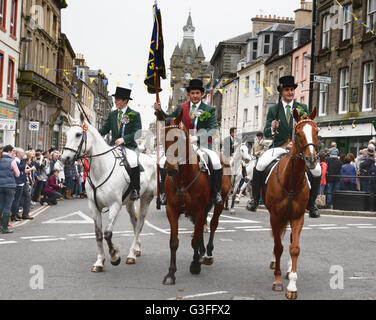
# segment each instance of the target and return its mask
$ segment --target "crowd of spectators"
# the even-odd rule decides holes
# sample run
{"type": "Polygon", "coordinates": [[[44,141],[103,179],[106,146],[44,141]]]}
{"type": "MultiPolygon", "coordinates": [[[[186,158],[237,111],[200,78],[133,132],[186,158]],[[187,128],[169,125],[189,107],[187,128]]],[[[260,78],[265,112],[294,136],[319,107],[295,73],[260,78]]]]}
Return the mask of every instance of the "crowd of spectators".
{"type": "Polygon", "coordinates": [[[326,207],[331,208],[332,206],[333,192],[340,190],[347,191],[360,191],[368,193],[372,192],[376,193],[376,161],[375,154],[376,142],[371,140],[367,148],[360,150],[356,158],[353,153],[341,154],[340,153],[335,142],[331,143],[331,148],[320,152],[319,156],[322,173],[320,192],[321,195],[326,195],[326,207]]]}
{"type": "Polygon", "coordinates": [[[53,205],[57,205],[58,201],[69,200],[86,197],[84,188],[84,184],[86,177],[84,173],[84,164],[87,171],[89,170],[87,161],[83,164],[80,160],[71,165],[64,165],[59,159],[61,155],[54,145],[47,151],[39,150],[35,150],[28,146],[28,151],[8,145],[0,149],[0,219],[1,223],[0,230],[3,234],[13,232],[9,227],[11,221],[32,220],[33,218],[29,214],[38,202],[43,206],[44,204],[53,205]]]}

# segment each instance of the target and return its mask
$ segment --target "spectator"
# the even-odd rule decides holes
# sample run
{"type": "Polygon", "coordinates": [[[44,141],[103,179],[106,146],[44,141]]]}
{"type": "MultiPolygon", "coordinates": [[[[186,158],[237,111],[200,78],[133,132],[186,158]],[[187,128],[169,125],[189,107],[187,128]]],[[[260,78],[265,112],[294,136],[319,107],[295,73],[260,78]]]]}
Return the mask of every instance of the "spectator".
{"type": "Polygon", "coordinates": [[[320,194],[323,195],[325,194],[325,190],[327,183],[327,176],[326,178],[327,173],[328,165],[326,161],[325,153],[321,152],[319,155],[321,170],[322,174],[320,186],[320,194]]]}
{"type": "MultiPolygon", "coordinates": [[[[363,177],[369,177],[371,174],[371,168],[372,166],[375,162],[375,157],[374,159],[375,153],[375,147],[373,144],[369,144],[368,148],[367,149],[367,156],[362,159],[359,166],[360,176],[363,177]]],[[[361,178],[361,191],[369,193],[370,191],[370,178],[361,178]]]]}
{"type": "Polygon", "coordinates": [[[77,191],[76,195],[80,197],[81,199],[84,198],[83,194],[83,190],[82,186],[83,182],[83,172],[84,168],[83,167],[82,161],[83,160],[79,159],[76,165],[78,175],[77,180],[77,191]]]}
{"type": "Polygon", "coordinates": [[[343,165],[344,163],[344,162],[346,155],[345,154],[341,154],[340,156],[340,160],[342,163],[343,165]]]}
{"type": "Polygon", "coordinates": [[[53,175],[49,177],[48,181],[43,191],[44,193],[44,197],[43,197],[40,202],[42,206],[46,201],[49,204],[56,205],[58,199],[62,199],[64,197],[63,196],[59,191],[61,187],[58,176],[59,176],[59,170],[55,169],[54,171],[53,169],[53,175]]]}
{"type": "Polygon", "coordinates": [[[352,153],[348,153],[347,156],[350,160],[350,164],[352,164],[356,169],[355,162],[355,155],[352,153]]]}
{"type": "Polygon", "coordinates": [[[342,178],[341,181],[341,190],[352,191],[356,191],[356,171],[355,166],[351,164],[351,160],[350,158],[346,156],[344,160],[344,164],[341,169],[341,173],[340,171],[341,176],[352,176],[352,178],[348,177],[342,178]]]}
{"type": "Polygon", "coordinates": [[[70,200],[73,200],[72,193],[74,186],[74,179],[76,178],[77,174],[76,168],[74,164],[72,165],[65,164],[64,167],[65,182],[66,192],[65,197],[70,200]]]}
{"type": "Polygon", "coordinates": [[[12,204],[11,211],[12,215],[11,216],[11,221],[20,221],[21,219],[26,220],[33,220],[33,218],[29,216],[31,199],[30,192],[27,182],[27,178],[26,174],[30,172],[31,169],[26,169],[27,158],[25,157],[25,153],[23,149],[19,148],[15,148],[15,159],[17,163],[20,172],[20,176],[16,180],[16,190],[14,199],[12,204]],[[23,213],[22,218],[18,216],[19,208],[22,199],[23,213]]]}
{"type": "Polygon", "coordinates": [[[333,192],[340,189],[340,177],[339,179],[341,169],[342,167],[342,162],[339,160],[338,155],[339,157],[339,152],[337,148],[331,148],[329,154],[328,164],[327,175],[327,207],[331,208],[332,204],[332,196],[333,192]]]}
{"type": "Polygon", "coordinates": [[[20,173],[16,162],[12,156],[13,147],[9,145],[5,146],[0,154],[0,214],[2,214],[1,221],[1,232],[4,234],[13,233],[13,230],[8,229],[8,226],[11,206],[14,198],[16,186],[15,178],[19,177],[20,173]]]}
{"type": "Polygon", "coordinates": [[[36,152],[36,158],[32,165],[36,167],[35,175],[34,173],[35,185],[34,190],[32,198],[33,202],[37,202],[40,200],[41,194],[44,188],[47,177],[45,170],[45,168],[43,162],[43,156],[40,151],[36,152]]]}
{"type": "Polygon", "coordinates": [[[60,156],[60,155],[58,151],[55,151],[51,153],[50,168],[50,174],[49,176],[53,175],[55,167],[55,164],[58,160],[60,156]]]}

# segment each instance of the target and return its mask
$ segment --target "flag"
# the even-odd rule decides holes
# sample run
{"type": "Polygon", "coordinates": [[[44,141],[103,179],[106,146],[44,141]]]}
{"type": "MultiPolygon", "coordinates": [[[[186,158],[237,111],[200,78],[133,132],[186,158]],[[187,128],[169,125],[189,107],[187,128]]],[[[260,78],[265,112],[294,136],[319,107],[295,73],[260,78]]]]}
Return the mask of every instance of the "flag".
{"type": "MultiPolygon", "coordinates": [[[[147,87],[150,94],[156,94],[156,81],[155,73],[158,71],[159,76],[166,80],[166,71],[164,59],[164,45],[162,29],[162,22],[161,13],[156,3],[153,7],[154,19],[154,24],[151,42],[150,49],[149,58],[148,60],[146,77],[144,82],[147,87]]],[[[163,91],[160,88],[159,91],[163,91]]]]}

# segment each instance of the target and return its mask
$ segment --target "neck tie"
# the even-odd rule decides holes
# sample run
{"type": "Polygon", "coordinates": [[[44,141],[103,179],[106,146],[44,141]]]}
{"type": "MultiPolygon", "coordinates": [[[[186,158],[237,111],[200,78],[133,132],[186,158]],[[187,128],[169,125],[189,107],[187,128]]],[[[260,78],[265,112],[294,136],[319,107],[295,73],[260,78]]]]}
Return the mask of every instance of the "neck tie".
{"type": "Polygon", "coordinates": [[[290,124],[291,114],[291,107],[292,106],[288,105],[286,107],[286,116],[288,125],[290,124]]]}

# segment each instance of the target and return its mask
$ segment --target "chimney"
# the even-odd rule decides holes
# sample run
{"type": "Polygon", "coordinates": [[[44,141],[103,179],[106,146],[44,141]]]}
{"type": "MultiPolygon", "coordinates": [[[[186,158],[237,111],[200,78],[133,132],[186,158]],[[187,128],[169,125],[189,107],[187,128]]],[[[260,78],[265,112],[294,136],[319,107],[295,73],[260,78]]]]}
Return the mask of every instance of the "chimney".
{"type": "Polygon", "coordinates": [[[298,28],[302,26],[307,24],[311,25],[312,23],[312,11],[313,5],[312,7],[313,2],[308,2],[304,0],[301,0],[301,4],[300,8],[294,11],[295,13],[295,28],[298,28]]]}

